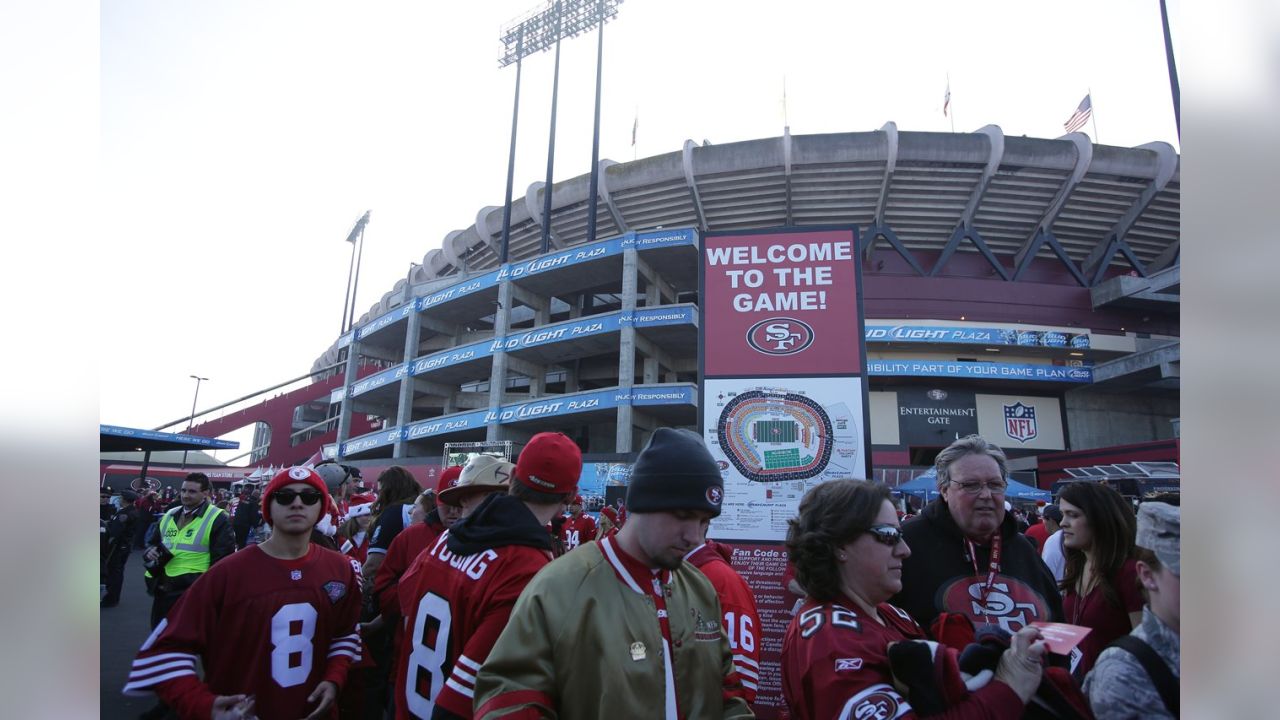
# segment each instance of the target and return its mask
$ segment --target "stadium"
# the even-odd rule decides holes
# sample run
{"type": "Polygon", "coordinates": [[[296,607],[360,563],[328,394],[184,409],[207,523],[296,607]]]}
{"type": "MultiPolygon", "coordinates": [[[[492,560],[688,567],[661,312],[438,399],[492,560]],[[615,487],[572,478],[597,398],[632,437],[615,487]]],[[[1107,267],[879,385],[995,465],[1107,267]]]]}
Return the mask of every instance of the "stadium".
{"type": "Polygon", "coordinates": [[[875,131],[773,137],[720,145],[685,143],[681,150],[623,163],[601,160],[597,198],[590,198],[588,173],[553,185],[551,214],[543,217],[544,184],[534,183],[510,207],[509,264],[500,265],[503,207],[479,207],[474,225],[450,233],[318,358],[312,368],[329,397],[324,455],[356,464],[438,466],[448,443],[509,441],[517,447],[538,431],[561,430],[577,441],[598,478],[584,470],[583,491],[603,485],[636,455],[656,426],[698,428],[704,350],[700,346],[699,279],[704,235],[765,229],[856,228],[861,269],[872,466],[876,477],[894,486],[919,474],[952,439],[977,431],[1007,450],[1013,468],[1043,488],[1059,477],[1044,470],[1136,460],[1175,460],[1179,398],[1179,155],[1162,141],[1132,148],[1096,145],[1080,132],[1053,139],[1007,137],[994,125],[969,133],[907,132],[890,123],[875,131]],[[599,220],[596,238],[588,238],[587,215],[593,201],[599,220]],[[549,231],[550,249],[541,253],[543,229],[549,231]]]}

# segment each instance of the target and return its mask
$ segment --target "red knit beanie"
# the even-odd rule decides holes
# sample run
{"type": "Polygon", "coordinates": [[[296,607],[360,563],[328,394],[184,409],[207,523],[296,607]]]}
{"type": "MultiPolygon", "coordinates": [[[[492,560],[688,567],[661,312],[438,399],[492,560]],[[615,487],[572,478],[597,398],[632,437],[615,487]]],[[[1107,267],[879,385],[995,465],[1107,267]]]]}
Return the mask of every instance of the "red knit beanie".
{"type": "Polygon", "coordinates": [[[283,469],[275,475],[267,485],[262,495],[262,515],[267,524],[274,526],[270,511],[273,496],[275,492],[290,484],[303,483],[310,485],[322,494],[324,506],[317,518],[317,522],[328,513],[336,518],[336,507],[328,493],[326,485],[322,477],[314,469],[303,467],[291,467],[283,469]]]}

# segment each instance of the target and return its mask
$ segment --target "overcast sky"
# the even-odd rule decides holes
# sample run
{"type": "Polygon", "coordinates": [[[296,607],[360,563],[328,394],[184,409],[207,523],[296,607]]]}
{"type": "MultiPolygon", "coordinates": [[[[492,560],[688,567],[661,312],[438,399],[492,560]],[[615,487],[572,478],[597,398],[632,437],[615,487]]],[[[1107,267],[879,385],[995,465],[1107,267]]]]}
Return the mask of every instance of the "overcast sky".
{"type": "MultiPolygon", "coordinates": [[[[497,68],[502,27],[538,5],[524,0],[453,4],[414,2],[345,3],[224,0],[217,2],[119,0],[101,5],[101,159],[104,311],[138,318],[104,332],[100,364],[100,416],[103,423],[152,427],[189,413],[195,374],[211,378],[199,389],[201,409],[303,374],[338,335],[350,257],[346,236],[359,216],[370,209],[356,315],[364,313],[450,231],[472,225],[481,207],[502,204],[516,67],[497,68]]],[[[1082,0],[1066,5],[1009,0],[996,2],[760,3],[720,0],[628,0],[606,27],[601,157],[621,161],[679,150],[686,139],[723,143],[782,134],[784,77],[787,121],[793,134],[870,131],[892,120],[904,131],[949,131],[941,109],[949,73],[956,132],[996,123],[1008,134],[1052,138],[1090,89],[1101,142],[1128,147],[1161,140],[1177,145],[1157,0],[1082,0]],[[631,147],[631,130],[638,114],[638,147],[631,147]]],[[[557,182],[589,171],[596,39],[593,33],[563,43],[555,171],[557,182]]],[[[515,196],[545,177],[553,54],[547,51],[524,61],[515,196]]],[[[1176,48],[1180,1],[1169,2],[1176,48]]]]}

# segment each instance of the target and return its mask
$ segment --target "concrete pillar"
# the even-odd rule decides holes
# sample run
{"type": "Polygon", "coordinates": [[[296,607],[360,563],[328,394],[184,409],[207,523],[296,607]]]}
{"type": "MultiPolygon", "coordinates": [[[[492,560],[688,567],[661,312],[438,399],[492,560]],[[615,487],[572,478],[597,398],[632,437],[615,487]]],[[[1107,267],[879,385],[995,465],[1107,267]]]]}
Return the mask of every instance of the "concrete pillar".
{"type": "Polygon", "coordinates": [[[657,359],[652,357],[645,357],[643,363],[643,384],[656,384],[659,380],[659,363],[657,359]]]}
{"type": "MultiPolygon", "coordinates": [[[[505,350],[499,350],[494,353],[490,380],[489,401],[490,422],[486,425],[486,441],[496,441],[500,439],[500,427],[497,420],[503,400],[507,379],[507,354],[505,350]]],[[[509,315],[513,301],[512,282],[508,279],[499,283],[499,306],[495,314],[494,341],[505,340],[509,327],[509,315]]]]}
{"type": "Polygon", "coordinates": [[[359,343],[354,337],[347,349],[347,360],[344,370],[344,395],[340,408],[338,430],[336,441],[338,448],[338,458],[343,459],[342,446],[350,437],[353,406],[353,401],[351,395],[351,388],[357,379],[359,352],[358,353],[359,343]]]}
{"type": "Polygon", "coordinates": [[[579,374],[581,363],[581,359],[575,359],[569,364],[563,366],[566,372],[565,387],[565,393],[568,394],[580,391],[579,378],[579,374]]]}
{"type": "MultiPolygon", "coordinates": [[[[635,331],[633,323],[625,323],[620,330],[618,388],[620,393],[627,395],[626,399],[619,402],[617,410],[617,427],[615,452],[628,453],[632,451],[632,439],[633,409],[630,397],[634,383],[635,365],[635,331]]],[[[638,283],[638,254],[634,248],[628,248],[623,254],[622,303],[622,315],[634,315],[636,308],[636,299],[638,283]]]]}
{"type": "MultiPolygon", "coordinates": [[[[417,354],[421,331],[421,327],[417,313],[413,312],[406,320],[406,335],[404,347],[404,361],[407,375],[401,380],[398,400],[396,425],[402,428],[412,421],[412,405],[414,396],[415,380],[408,372],[411,368],[410,364],[417,354]]],[[[402,438],[393,445],[393,458],[399,458],[406,457],[407,453],[406,441],[402,438]]]]}

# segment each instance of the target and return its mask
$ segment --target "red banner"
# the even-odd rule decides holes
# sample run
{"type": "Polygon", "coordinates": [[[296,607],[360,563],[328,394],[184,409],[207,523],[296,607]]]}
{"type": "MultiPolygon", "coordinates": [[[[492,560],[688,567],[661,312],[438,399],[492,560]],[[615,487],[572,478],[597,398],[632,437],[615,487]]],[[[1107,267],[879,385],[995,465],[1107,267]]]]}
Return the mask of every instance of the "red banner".
{"type": "Polygon", "coordinates": [[[753,709],[757,718],[770,720],[780,717],[783,706],[780,658],[783,640],[799,597],[786,589],[783,582],[787,561],[787,549],[781,544],[747,544],[731,543],[733,549],[732,566],[744,579],[754,594],[760,619],[759,637],[760,665],[760,683],[753,709]]]}
{"type": "Polygon", "coordinates": [[[759,377],[816,374],[862,374],[861,342],[857,320],[858,305],[857,238],[854,229],[805,232],[705,236],[703,249],[705,281],[703,318],[705,337],[704,368],[706,375],[759,377]]]}

